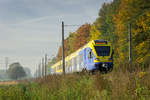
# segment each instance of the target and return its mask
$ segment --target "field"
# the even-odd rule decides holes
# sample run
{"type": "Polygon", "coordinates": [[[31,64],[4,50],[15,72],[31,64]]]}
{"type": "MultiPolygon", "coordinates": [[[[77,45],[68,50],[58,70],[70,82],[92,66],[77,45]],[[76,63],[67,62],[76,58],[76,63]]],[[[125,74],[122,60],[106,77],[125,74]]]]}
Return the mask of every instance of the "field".
{"type": "Polygon", "coordinates": [[[128,67],[121,65],[123,66],[119,68],[115,68],[112,72],[105,74],[95,73],[93,76],[87,73],[60,75],[50,75],[44,78],[40,78],[34,81],[24,81],[18,84],[2,85],[0,85],[0,100],[150,100],[150,69],[149,67],[145,68],[132,66],[128,67]]]}
{"type": "Polygon", "coordinates": [[[17,85],[19,83],[16,81],[0,81],[0,86],[4,85],[8,86],[6,85],[17,85]]]}

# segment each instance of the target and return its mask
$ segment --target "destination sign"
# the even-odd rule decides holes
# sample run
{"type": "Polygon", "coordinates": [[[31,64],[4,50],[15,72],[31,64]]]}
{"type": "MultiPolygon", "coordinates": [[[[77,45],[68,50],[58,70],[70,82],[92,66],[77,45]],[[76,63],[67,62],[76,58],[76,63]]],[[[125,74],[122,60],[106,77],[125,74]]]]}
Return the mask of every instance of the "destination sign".
{"type": "Polygon", "coordinates": [[[103,40],[95,40],[95,44],[107,44],[107,41],[103,40]]]}

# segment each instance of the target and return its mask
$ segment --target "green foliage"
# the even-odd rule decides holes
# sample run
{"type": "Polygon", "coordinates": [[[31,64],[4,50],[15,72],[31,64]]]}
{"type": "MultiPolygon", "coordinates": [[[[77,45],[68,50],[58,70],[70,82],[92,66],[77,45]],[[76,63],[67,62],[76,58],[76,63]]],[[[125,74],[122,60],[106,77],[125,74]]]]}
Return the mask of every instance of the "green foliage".
{"type": "Polygon", "coordinates": [[[26,74],[26,78],[31,78],[32,76],[31,72],[29,68],[25,67],[26,68],[23,68],[26,74]]]}
{"type": "Polygon", "coordinates": [[[49,63],[48,61],[48,66],[50,66],[56,63],[56,57],[53,57],[49,63]]]}
{"type": "MultiPolygon", "coordinates": [[[[118,37],[118,43],[117,41],[118,46],[118,50],[117,51],[119,55],[119,58],[118,59],[122,60],[120,61],[124,61],[129,58],[127,57],[129,56],[125,56],[128,55],[128,24],[131,23],[132,25],[132,35],[135,36],[133,40],[132,43],[133,45],[131,46],[135,47],[138,42],[139,45],[139,41],[143,41],[143,40],[141,37],[138,41],[135,39],[140,37],[137,35],[136,37],[135,34],[138,34],[139,34],[143,36],[145,35],[145,33],[142,28],[141,32],[142,30],[142,33],[133,31],[133,30],[138,28],[139,31],[141,29],[138,27],[137,27],[136,21],[147,12],[148,8],[144,9],[143,10],[143,6],[145,8],[149,2],[150,1],[136,0],[122,0],[120,4],[121,5],[118,5],[120,9],[119,9],[117,14],[112,18],[114,18],[115,28],[115,32],[118,37]]],[[[136,60],[138,56],[142,56],[140,55],[138,55],[135,48],[133,48],[133,54],[134,60],[132,61],[136,62],[134,61],[141,62],[138,60],[136,60]]],[[[143,51],[142,49],[141,51],[143,51]]]]}
{"type": "Polygon", "coordinates": [[[114,54],[114,61],[116,66],[119,63],[123,62],[127,63],[128,61],[129,50],[128,49],[129,44],[128,37],[128,24],[131,23],[132,25],[132,36],[133,38],[132,43],[132,47],[135,47],[132,49],[133,57],[133,62],[136,63],[149,63],[150,53],[149,54],[150,46],[150,22],[149,18],[150,8],[150,1],[148,0],[113,0],[112,2],[108,3],[104,3],[102,7],[99,11],[99,16],[94,23],[94,24],[91,28],[90,39],[88,40],[97,39],[103,39],[107,40],[111,42],[114,48],[115,53],[114,54]]]}
{"type": "Polygon", "coordinates": [[[139,98],[139,100],[146,100],[146,96],[145,98],[146,95],[144,95],[144,91],[148,92],[146,87],[145,86],[141,86],[140,80],[137,78],[136,79],[136,83],[137,89],[135,91],[136,94],[139,98]]]}
{"type": "Polygon", "coordinates": [[[8,70],[8,74],[10,78],[15,80],[20,79],[26,76],[26,74],[22,66],[18,63],[14,63],[12,64],[11,64],[8,70]]]}
{"type": "Polygon", "coordinates": [[[70,31],[69,38],[69,44],[70,50],[69,48],[68,54],[70,54],[74,52],[73,46],[74,42],[75,33],[71,33],[70,31]]]}
{"type": "Polygon", "coordinates": [[[90,24],[85,24],[83,25],[78,29],[74,38],[73,46],[74,50],[75,51],[79,49],[79,48],[83,46],[88,42],[88,37],[89,39],[91,26],[90,24]],[[79,43],[79,41],[80,41],[80,42],[79,43]]]}
{"type": "Polygon", "coordinates": [[[92,25],[91,27],[89,40],[95,40],[100,38],[101,34],[101,32],[96,28],[99,27],[101,26],[99,25],[96,27],[96,25],[92,25]]]}

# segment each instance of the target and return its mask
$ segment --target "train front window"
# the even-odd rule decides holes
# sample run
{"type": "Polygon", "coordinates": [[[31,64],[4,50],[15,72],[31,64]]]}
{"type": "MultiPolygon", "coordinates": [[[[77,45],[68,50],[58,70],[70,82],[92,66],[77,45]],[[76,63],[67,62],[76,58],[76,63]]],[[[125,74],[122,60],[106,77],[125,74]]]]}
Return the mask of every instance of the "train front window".
{"type": "Polygon", "coordinates": [[[96,50],[98,56],[109,56],[110,52],[110,46],[95,46],[95,50],[96,50]]]}

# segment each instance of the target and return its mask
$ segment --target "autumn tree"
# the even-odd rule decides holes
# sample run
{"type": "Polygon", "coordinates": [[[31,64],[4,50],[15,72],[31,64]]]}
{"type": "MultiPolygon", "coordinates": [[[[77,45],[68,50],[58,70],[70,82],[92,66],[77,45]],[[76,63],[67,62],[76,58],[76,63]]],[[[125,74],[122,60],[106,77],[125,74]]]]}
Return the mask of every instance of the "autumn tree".
{"type": "Polygon", "coordinates": [[[85,24],[83,25],[76,31],[76,35],[74,36],[74,40],[73,45],[74,51],[78,49],[84,45],[88,42],[88,40],[90,33],[91,25],[89,24],[85,24]]]}
{"type": "Polygon", "coordinates": [[[68,37],[69,41],[69,45],[70,49],[69,48],[68,54],[70,54],[74,52],[75,51],[73,46],[74,42],[74,38],[76,34],[76,32],[72,32],[74,33],[70,32],[69,35],[69,39],[68,37]]]}
{"type": "MultiPolygon", "coordinates": [[[[117,13],[114,17],[115,27],[115,32],[118,37],[118,48],[117,50],[119,54],[119,59],[122,61],[128,60],[128,55],[127,57],[128,53],[128,24],[131,23],[132,23],[132,31],[133,35],[132,33],[133,37],[135,33],[133,30],[137,27],[138,27],[136,23],[137,20],[147,12],[145,11],[149,11],[150,3],[150,1],[148,0],[122,0],[120,5],[119,6],[120,10],[119,8],[118,15],[117,13]]],[[[133,49],[134,50],[131,52],[133,52],[134,62],[137,57],[137,53],[133,51],[135,51],[135,49],[133,49]]],[[[132,43],[133,45],[134,46],[135,46],[137,41],[134,39],[132,43]]],[[[143,37],[145,33],[143,31],[143,37]]],[[[139,37],[135,37],[133,38],[137,38],[139,37]]],[[[138,33],[137,33],[135,34],[140,34],[138,33]]]]}
{"type": "Polygon", "coordinates": [[[62,46],[60,46],[57,53],[56,57],[56,61],[58,61],[62,59],[62,46]]]}
{"type": "Polygon", "coordinates": [[[94,24],[91,26],[90,33],[89,40],[93,40],[100,39],[101,35],[101,33],[98,29],[97,27],[101,27],[100,26],[98,23],[97,26],[94,24]]]}
{"type": "Polygon", "coordinates": [[[149,25],[150,21],[150,12],[146,12],[145,15],[141,16],[136,22],[137,27],[135,28],[133,32],[134,32],[133,36],[134,40],[135,44],[134,42],[135,47],[134,51],[135,51],[137,55],[136,54],[136,58],[135,61],[139,63],[149,63],[150,55],[150,23],[149,25]]]}
{"type": "MultiPolygon", "coordinates": [[[[64,49],[65,57],[72,53],[74,51],[73,48],[73,39],[74,41],[73,36],[74,36],[72,32],[71,34],[70,32],[69,37],[67,37],[64,41],[64,49]]],[[[62,59],[62,46],[60,46],[58,51],[57,54],[56,58],[57,60],[58,61],[62,59]]]]}
{"type": "MultiPolygon", "coordinates": [[[[74,52],[81,47],[87,43],[89,38],[90,30],[91,27],[90,24],[85,24],[81,26],[76,32],[72,33],[70,33],[68,37],[64,40],[64,47],[65,57],[74,52]]],[[[62,48],[60,45],[57,55],[57,61],[61,60],[62,58],[62,48]]]]}

